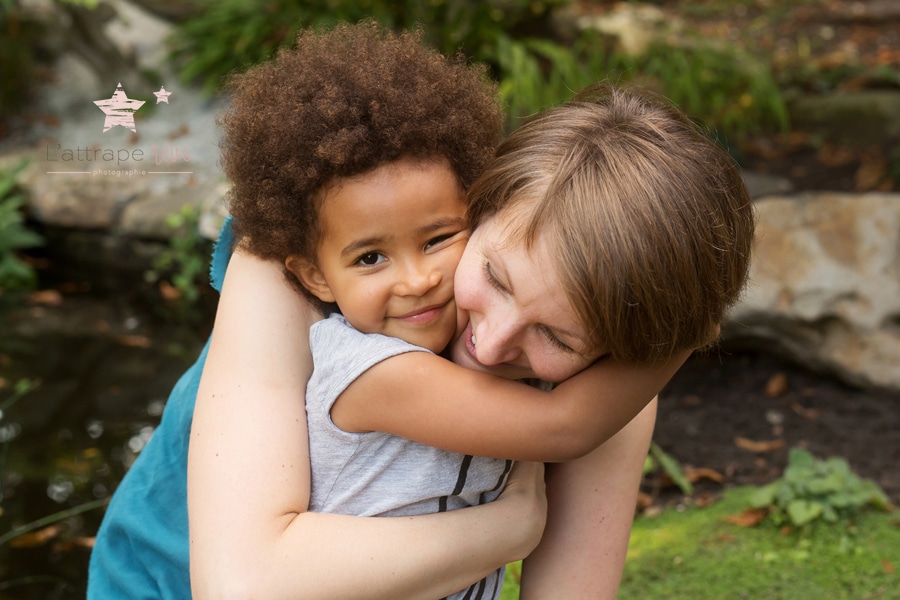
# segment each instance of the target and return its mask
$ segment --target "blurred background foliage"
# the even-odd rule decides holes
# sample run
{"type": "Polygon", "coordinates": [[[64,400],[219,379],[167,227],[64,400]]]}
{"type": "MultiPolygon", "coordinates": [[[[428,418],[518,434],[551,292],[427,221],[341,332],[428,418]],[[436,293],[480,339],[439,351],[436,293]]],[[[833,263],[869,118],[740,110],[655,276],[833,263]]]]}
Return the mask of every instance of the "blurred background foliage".
{"type": "Polygon", "coordinates": [[[186,81],[199,81],[207,91],[214,92],[228,72],[268,59],[279,47],[290,45],[300,27],[330,27],[339,22],[372,18],[394,29],[422,26],[428,41],[446,55],[461,52],[471,59],[488,64],[500,85],[512,127],[525,116],[570,98],[573,93],[595,81],[609,79],[619,83],[636,80],[662,93],[725,138],[741,138],[750,134],[787,127],[787,112],[777,86],[766,66],[752,57],[725,46],[709,44],[698,38],[672,45],[658,41],[636,56],[615,49],[609,38],[593,30],[555,27],[553,13],[565,9],[572,0],[490,0],[478,3],[467,0],[360,0],[198,0],[199,10],[181,23],[172,39],[171,54],[186,81]]]}

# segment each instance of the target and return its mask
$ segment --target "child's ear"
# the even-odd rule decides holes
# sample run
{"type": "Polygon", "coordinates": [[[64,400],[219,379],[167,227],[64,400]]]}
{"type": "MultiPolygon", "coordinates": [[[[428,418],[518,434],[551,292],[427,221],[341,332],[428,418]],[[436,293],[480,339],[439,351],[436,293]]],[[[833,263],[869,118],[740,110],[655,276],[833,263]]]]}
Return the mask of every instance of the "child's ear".
{"type": "Polygon", "coordinates": [[[291,255],[285,261],[285,266],[300,282],[306,289],[321,301],[327,303],[335,303],[335,298],[324,276],[319,268],[313,263],[306,259],[296,255],[291,255]]]}

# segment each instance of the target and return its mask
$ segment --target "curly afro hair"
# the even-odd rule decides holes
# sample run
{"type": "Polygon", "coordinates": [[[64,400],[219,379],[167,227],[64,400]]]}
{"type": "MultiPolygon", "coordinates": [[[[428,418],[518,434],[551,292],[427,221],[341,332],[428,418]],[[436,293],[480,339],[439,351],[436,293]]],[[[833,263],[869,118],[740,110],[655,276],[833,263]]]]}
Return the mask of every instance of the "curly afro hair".
{"type": "Polygon", "coordinates": [[[223,130],[221,165],[232,183],[229,202],[236,232],[249,252],[260,257],[282,261],[295,253],[314,260],[320,233],[316,216],[316,193],[339,178],[358,175],[400,158],[448,161],[465,191],[491,158],[502,131],[502,112],[496,87],[482,65],[467,64],[462,57],[448,58],[423,44],[421,32],[395,33],[369,21],[354,25],[343,24],[327,32],[307,30],[300,33],[294,48],[280,51],[275,59],[230,77],[226,86],[233,99],[217,121],[223,130]]]}

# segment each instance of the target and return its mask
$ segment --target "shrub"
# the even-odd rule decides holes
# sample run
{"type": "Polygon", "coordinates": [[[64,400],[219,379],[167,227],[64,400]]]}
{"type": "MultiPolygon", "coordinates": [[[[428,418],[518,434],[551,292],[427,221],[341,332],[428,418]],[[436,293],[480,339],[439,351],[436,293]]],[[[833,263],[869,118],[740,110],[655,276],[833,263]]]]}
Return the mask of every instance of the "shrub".
{"type": "Polygon", "coordinates": [[[802,449],[795,448],[790,451],[788,464],[782,478],[757,490],[751,498],[753,508],[769,508],[769,517],[778,525],[803,526],[818,520],[833,523],[847,519],[865,507],[870,506],[887,510],[891,508],[887,497],[874,481],[862,479],[852,472],[846,460],[839,458],[830,458],[826,460],[818,460],[810,453],[802,449]]]}
{"type": "Polygon", "coordinates": [[[26,227],[21,209],[25,202],[25,197],[16,187],[17,177],[28,163],[24,161],[9,171],[0,173],[0,289],[30,289],[36,284],[36,276],[33,269],[18,257],[18,252],[22,249],[39,246],[43,243],[43,238],[26,227]]]}

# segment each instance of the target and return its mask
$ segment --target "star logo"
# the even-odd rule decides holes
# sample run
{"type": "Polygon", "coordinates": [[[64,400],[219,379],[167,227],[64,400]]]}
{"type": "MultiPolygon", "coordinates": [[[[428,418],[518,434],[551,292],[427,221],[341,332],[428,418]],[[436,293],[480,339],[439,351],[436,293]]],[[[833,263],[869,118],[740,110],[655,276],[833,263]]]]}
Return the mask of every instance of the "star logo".
{"type": "Polygon", "coordinates": [[[134,113],[146,102],[138,100],[129,99],[126,95],[120,82],[115,91],[110,99],[100,100],[93,102],[106,114],[103,133],[116,126],[122,126],[135,132],[134,113]]]}
{"type": "Polygon", "coordinates": [[[157,99],[156,103],[158,104],[162,102],[168,104],[169,100],[168,99],[172,92],[167,92],[162,85],[158,92],[153,92],[157,99]]]}

